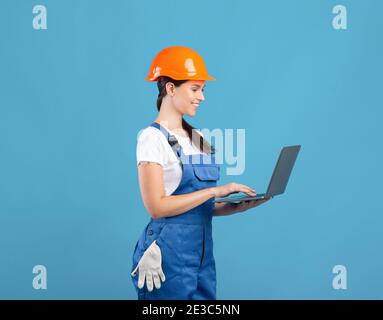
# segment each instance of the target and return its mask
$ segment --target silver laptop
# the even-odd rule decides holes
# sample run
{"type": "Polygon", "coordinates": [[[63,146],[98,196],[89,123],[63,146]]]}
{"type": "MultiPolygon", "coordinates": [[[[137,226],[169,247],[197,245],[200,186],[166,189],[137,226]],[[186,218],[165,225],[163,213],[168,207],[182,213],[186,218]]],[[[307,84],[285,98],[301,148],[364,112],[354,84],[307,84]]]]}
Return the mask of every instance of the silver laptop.
{"type": "Polygon", "coordinates": [[[301,145],[296,145],[294,146],[287,146],[282,148],[271,178],[269,183],[268,188],[266,193],[258,194],[253,197],[243,193],[235,193],[223,198],[215,198],[214,202],[229,202],[238,203],[243,201],[252,200],[258,200],[276,196],[276,195],[283,194],[285,190],[291,173],[297,157],[301,147],[301,145]]]}

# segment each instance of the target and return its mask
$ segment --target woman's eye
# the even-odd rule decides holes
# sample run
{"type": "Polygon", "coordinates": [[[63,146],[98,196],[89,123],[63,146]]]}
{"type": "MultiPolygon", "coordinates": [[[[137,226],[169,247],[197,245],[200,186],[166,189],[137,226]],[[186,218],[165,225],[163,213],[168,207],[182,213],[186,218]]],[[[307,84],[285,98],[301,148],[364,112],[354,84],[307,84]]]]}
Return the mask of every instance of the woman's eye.
{"type": "MultiPolygon", "coordinates": [[[[194,92],[196,92],[201,89],[199,88],[194,88],[190,89],[194,92]]],[[[200,90],[202,91],[203,92],[204,92],[204,88],[200,90]]]]}

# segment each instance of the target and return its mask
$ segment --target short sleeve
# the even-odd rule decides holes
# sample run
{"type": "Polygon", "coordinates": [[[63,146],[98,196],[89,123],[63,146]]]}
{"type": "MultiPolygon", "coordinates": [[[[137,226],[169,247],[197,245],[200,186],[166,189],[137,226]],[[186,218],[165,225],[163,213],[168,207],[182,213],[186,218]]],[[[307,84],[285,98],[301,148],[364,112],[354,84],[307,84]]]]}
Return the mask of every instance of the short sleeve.
{"type": "Polygon", "coordinates": [[[137,159],[137,165],[142,161],[154,162],[164,166],[166,162],[165,159],[165,150],[163,150],[163,143],[162,145],[159,135],[155,134],[150,130],[143,130],[139,137],[138,137],[136,153],[137,159]]]}

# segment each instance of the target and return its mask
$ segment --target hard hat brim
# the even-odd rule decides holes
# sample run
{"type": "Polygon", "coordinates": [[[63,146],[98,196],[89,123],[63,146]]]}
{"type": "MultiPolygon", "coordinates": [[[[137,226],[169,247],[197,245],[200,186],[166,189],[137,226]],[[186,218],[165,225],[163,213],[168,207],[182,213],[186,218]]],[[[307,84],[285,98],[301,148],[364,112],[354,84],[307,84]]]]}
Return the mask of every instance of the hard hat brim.
{"type": "Polygon", "coordinates": [[[209,75],[200,76],[202,75],[188,76],[182,76],[165,74],[161,74],[159,75],[155,75],[146,77],[145,80],[150,82],[154,82],[157,81],[160,76],[166,76],[171,78],[175,80],[187,80],[206,81],[210,81],[215,80],[217,79],[209,75]]]}

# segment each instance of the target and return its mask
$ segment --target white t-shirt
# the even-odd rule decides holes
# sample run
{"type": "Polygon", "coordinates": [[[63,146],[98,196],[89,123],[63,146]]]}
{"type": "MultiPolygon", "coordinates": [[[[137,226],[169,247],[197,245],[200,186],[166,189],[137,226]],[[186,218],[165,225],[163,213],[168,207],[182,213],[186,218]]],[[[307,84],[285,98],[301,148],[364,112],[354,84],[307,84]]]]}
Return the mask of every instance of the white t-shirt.
{"type": "MultiPolygon", "coordinates": [[[[158,129],[150,126],[142,130],[142,131],[138,138],[136,151],[137,161],[137,166],[140,161],[148,161],[157,163],[161,165],[163,169],[164,184],[165,190],[165,194],[168,195],[172,194],[177,188],[182,178],[182,168],[173,150],[169,144],[164,134],[158,129]]],[[[179,136],[172,131],[167,129],[169,133],[175,136],[183,150],[185,155],[196,154],[201,154],[200,150],[194,145],[188,137],[179,136]]]]}

